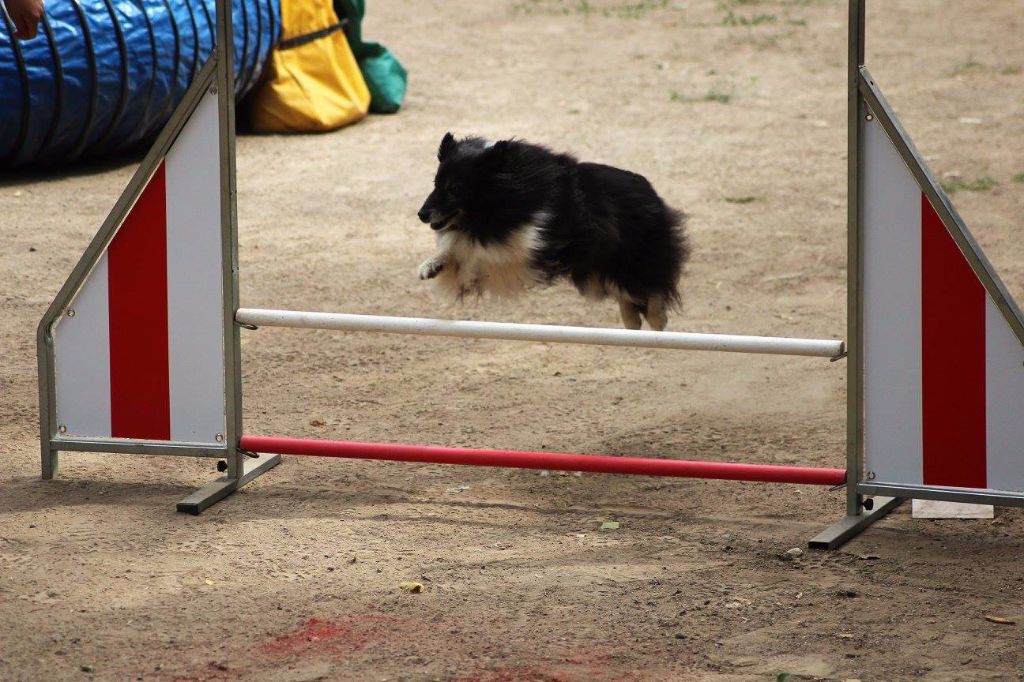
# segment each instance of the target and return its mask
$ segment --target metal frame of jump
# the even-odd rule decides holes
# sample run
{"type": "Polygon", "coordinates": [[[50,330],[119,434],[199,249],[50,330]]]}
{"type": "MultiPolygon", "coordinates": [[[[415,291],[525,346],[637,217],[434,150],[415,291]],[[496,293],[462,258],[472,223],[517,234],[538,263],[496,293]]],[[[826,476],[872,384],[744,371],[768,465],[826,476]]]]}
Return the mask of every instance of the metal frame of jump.
{"type": "MultiPolygon", "coordinates": [[[[1005,396],[1024,396],[1020,359],[1024,357],[1024,318],[918,153],[864,65],[865,0],[850,0],[848,92],[848,341],[459,321],[239,308],[233,80],[231,2],[217,1],[217,46],[38,326],[42,477],[56,476],[59,451],[74,451],[207,457],[225,460],[224,475],[180,502],[177,510],[197,514],[279,463],[281,454],[828,485],[846,487],[846,517],[811,540],[811,547],[836,548],[910,497],[1024,506],[1024,461],[1010,442],[1023,433],[1005,396]],[[363,443],[243,435],[240,330],[264,326],[692,350],[795,355],[848,360],[847,459],[845,470],[769,465],[363,443]],[[982,384],[982,450],[973,458],[988,466],[988,478],[951,471],[930,430],[919,425],[906,442],[925,441],[926,453],[901,454],[898,425],[886,423],[866,435],[866,416],[888,362],[865,362],[878,334],[876,320],[898,319],[904,311],[866,303],[865,291],[878,279],[864,251],[890,233],[902,201],[916,192],[924,197],[907,229],[914,231],[934,213],[947,258],[964,260],[968,290],[976,278],[980,295],[963,304],[996,311],[982,321],[981,362],[990,379],[982,384]],[[124,244],[148,233],[152,215],[175,225],[162,227],[182,271],[177,288],[191,286],[196,251],[189,230],[205,227],[208,240],[219,222],[219,240],[206,242],[206,265],[219,261],[219,300],[210,291],[196,307],[171,302],[170,318],[203,316],[211,330],[197,356],[165,358],[155,381],[137,376],[150,370],[145,342],[132,335],[146,319],[145,302],[113,292],[115,285],[163,277],[131,262],[132,247],[124,244]],[[205,159],[207,178],[218,178],[216,196],[199,180],[189,180],[188,153],[209,149],[211,135],[219,141],[205,159]],[[172,202],[186,198],[190,204],[199,192],[213,197],[189,215],[170,217],[172,202]],[[880,210],[868,198],[867,187],[904,186],[904,194],[879,192],[880,210]],[[1010,371],[990,358],[1017,364],[1010,385],[990,378],[1010,371]],[[192,120],[205,120],[207,138],[185,133],[192,120]],[[148,401],[162,391],[173,394],[162,408],[148,401]],[[995,351],[987,338],[1004,339],[995,351]],[[1005,453],[992,442],[1010,443],[1005,453]]],[[[941,396],[953,389],[907,389],[907,404],[942,416],[958,412],[941,396]]],[[[189,354],[190,333],[174,332],[175,321],[156,321],[166,335],[180,356],[189,354]]],[[[928,364],[928,339],[919,339],[917,350],[928,364]]],[[[169,298],[167,281],[153,290],[169,298]]]]}

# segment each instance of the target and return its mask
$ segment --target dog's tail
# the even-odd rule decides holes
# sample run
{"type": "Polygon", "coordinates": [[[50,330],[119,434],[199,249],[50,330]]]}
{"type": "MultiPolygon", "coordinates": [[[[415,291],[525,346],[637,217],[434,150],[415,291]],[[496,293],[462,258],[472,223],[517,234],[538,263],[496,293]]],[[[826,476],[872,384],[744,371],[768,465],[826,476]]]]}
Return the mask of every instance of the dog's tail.
{"type": "Polygon", "coordinates": [[[684,212],[666,205],[666,219],[668,230],[668,243],[664,245],[668,251],[672,266],[672,272],[670,281],[664,291],[660,292],[666,306],[678,312],[682,306],[682,299],[679,289],[679,281],[684,273],[686,265],[689,260],[691,250],[689,237],[686,227],[688,217],[684,212]]]}

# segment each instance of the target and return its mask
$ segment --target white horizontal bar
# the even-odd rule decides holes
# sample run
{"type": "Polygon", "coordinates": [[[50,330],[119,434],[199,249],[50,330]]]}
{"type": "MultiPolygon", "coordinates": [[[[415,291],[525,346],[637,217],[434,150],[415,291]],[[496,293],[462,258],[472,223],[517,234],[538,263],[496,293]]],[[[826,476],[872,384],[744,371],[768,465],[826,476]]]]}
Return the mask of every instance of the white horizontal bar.
{"type": "Polygon", "coordinates": [[[834,358],[844,354],[844,341],[661,331],[654,331],[475,321],[463,321],[354,314],[255,309],[242,308],[236,312],[236,321],[244,325],[441,336],[618,346],[809,356],[834,358]]]}

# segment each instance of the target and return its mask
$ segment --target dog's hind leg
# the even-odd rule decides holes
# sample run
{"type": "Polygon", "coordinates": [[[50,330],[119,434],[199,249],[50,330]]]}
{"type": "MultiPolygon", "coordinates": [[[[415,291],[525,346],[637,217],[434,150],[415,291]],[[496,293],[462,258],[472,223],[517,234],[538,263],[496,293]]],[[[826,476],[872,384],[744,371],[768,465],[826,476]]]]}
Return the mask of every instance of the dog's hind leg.
{"type": "Polygon", "coordinates": [[[644,310],[644,315],[650,327],[654,330],[660,331],[664,330],[667,324],[667,308],[665,300],[663,296],[659,294],[655,294],[649,298],[646,306],[644,310]]]}
{"type": "Polygon", "coordinates": [[[625,298],[618,298],[620,312],[625,329],[639,330],[642,325],[641,314],[641,310],[639,306],[625,298]]]}

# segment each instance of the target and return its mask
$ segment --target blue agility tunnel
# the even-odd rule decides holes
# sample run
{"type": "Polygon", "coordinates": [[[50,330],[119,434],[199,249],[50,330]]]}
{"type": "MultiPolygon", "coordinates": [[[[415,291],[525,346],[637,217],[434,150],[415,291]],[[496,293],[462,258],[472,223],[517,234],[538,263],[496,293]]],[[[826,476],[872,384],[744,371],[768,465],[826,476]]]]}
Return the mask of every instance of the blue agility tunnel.
{"type": "MultiPolygon", "coordinates": [[[[38,36],[25,42],[13,38],[13,26],[0,10],[0,169],[35,164],[64,164],[83,157],[104,155],[130,149],[150,140],[161,128],[212,51],[216,32],[215,0],[48,0],[38,36]]],[[[243,97],[257,82],[272,47],[278,42],[280,31],[280,0],[233,0],[234,45],[236,96],[243,97]]]]}

